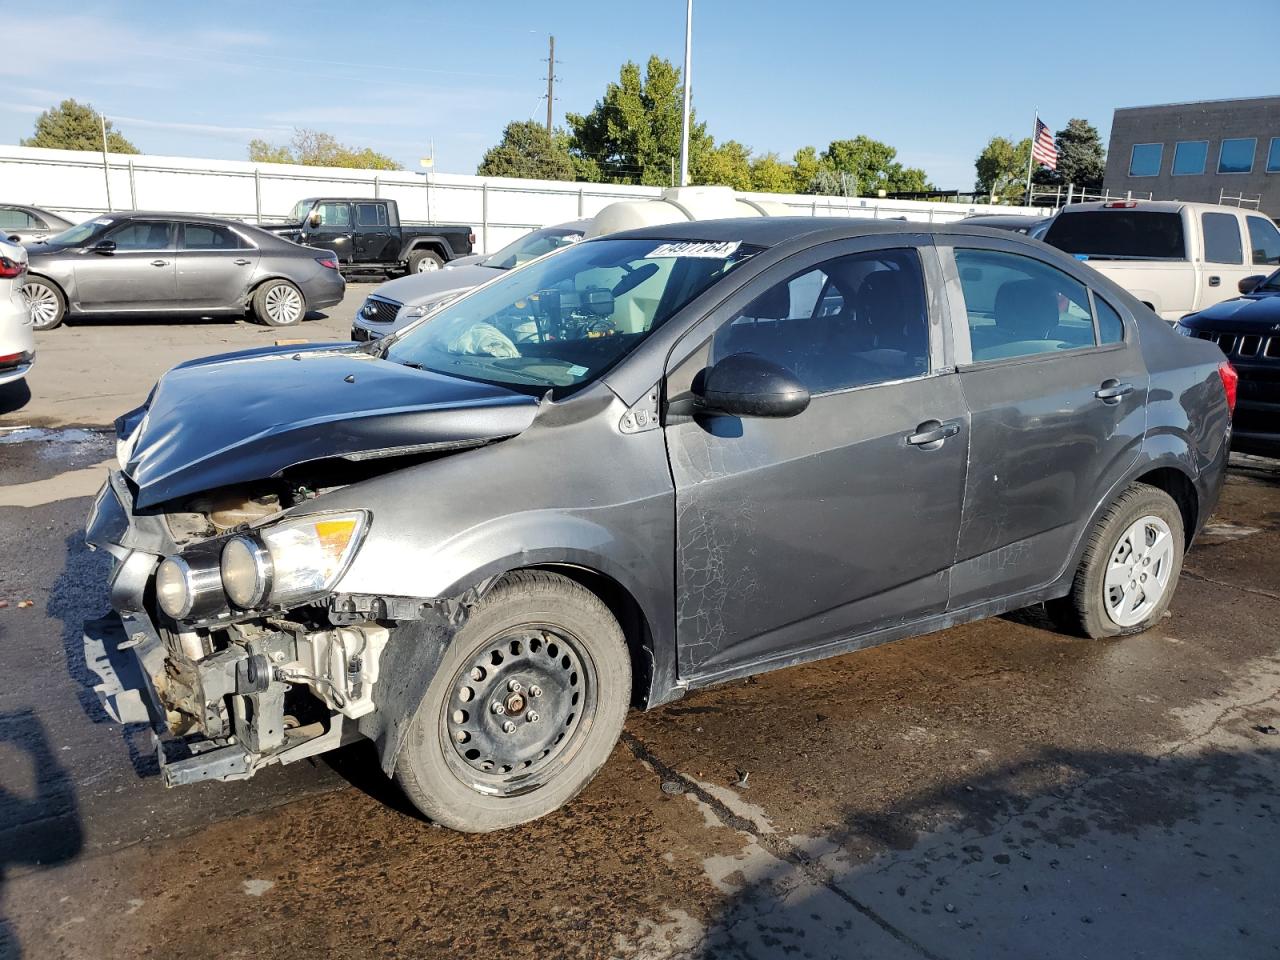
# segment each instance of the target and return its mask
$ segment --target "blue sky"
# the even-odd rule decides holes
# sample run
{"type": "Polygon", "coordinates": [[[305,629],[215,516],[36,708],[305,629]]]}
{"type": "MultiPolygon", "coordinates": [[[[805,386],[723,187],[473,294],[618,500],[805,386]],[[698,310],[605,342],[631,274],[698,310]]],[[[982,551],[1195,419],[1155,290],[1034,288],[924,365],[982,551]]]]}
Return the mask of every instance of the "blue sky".
{"type": "MultiPolygon", "coordinates": [[[[38,111],[68,95],[94,104],[146,153],[243,159],[250,137],[287,141],[295,125],[323,129],[356,146],[372,146],[414,168],[434,138],[439,171],[469,174],[509,120],[544,117],[546,35],[555,33],[559,58],[556,116],[588,110],[626,58],[642,62],[653,52],[679,62],[683,55],[684,0],[491,2],[385,1],[364,5],[313,0],[219,0],[213,3],[83,1],[31,10],[9,4],[3,16],[4,49],[37,53],[0,58],[0,144],[27,136],[38,111]]],[[[1190,2],[1035,4],[928,0],[896,4],[809,0],[695,0],[694,105],[714,136],[790,156],[797,147],[865,133],[898,147],[900,160],[923,168],[940,187],[970,187],[974,158],[990,135],[1027,136],[1036,108],[1054,130],[1074,115],[1090,119],[1106,138],[1115,106],[1280,93],[1270,42],[1275,1],[1246,0],[1226,6],[1190,2]]]]}

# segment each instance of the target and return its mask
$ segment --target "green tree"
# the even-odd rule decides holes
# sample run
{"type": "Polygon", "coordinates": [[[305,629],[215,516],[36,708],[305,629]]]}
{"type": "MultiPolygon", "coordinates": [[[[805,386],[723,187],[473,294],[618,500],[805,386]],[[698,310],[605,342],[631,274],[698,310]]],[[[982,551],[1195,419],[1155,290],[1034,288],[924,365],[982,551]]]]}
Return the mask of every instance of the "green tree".
{"type": "Polygon", "coordinates": [[[260,139],[253,139],[248,146],[249,159],[256,162],[277,163],[290,163],[303,165],[385,170],[399,170],[403,167],[391,158],[368,148],[355,148],[342,144],[332,135],[318,131],[300,128],[295,130],[290,146],[272,144],[260,139]]]}
{"type": "MultiPolygon", "coordinates": [[[[24,146],[77,150],[101,150],[103,145],[102,120],[90,104],[82,104],[73,99],[65,99],[60,104],[41,113],[35,123],[33,136],[19,141],[24,146]]],[[[140,153],[137,147],[114,129],[111,121],[105,121],[107,148],[108,152],[130,154],[140,153]]]]}
{"type": "Polygon", "coordinates": [[[500,143],[486,152],[477,170],[477,174],[483,176],[496,176],[551,180],[573,180],[577,176],[574,163],[562,139],[558,140],[541,124],[534,121],[515,121],[506,126],[500,143]]]}
{"type": "Polygon", "coordinates": [[[1016,143],[1004,137],[997,136],[991,139],[974,162],[977,176],[976,189],[991,194],[995,203],[1000,199],[1021,202],[1024,196],[1026,171],[1031,149],[1031,138],[1024,138],[1016,143]]]}
{"type": "Polygon", "coordinates": [[[758,192],[779,193],[792,193],[795,187],[795,167],[781,160],[777,153],[770,152],[752,159],[750,165],[751,189],[758,192]]]}
{"type": "MultiPolygon", "coordinates": [[[[603,96],[587,114],[566,114],[570,134],[569,147],[580,177],[606,182],[669,185],[673,163],[679,163],[683,96],[680,71],[666,59],[651,55],[642,76],[640,67],[630,60],[622,66],[618,81],[609,83],[603,96]]],[[[700,169],[703,154],[714,146],[705,126],[690,115],[690,170],[700,169]]]]}
{"type": "Polygon", "coordinates": [[[850,139],[832,141],[821,156],[822,166],[834,173],[851,175],[856,183],[858,195],[874,195],[881,190],[889,192],[925,191],[933,188],[922,169],[905,167],[896,160],[896,149],[862,134],[850,139]]]}
{"type": "Polygon", "coordinates": [[[1078,188],[1101,189],[1105,167],[1105,152],[1097,129],[1086,120],[1078,118],[1069,119],[1067,126],[1056,133],[1058,160],[1056,170],[1040,169],[1035,181],[1055,185],[1073,184],[1078,188]]]}
{"type": "Polygon", "coordinates": [[[793,158],[793,192],[802,194],[820,192],[815,189],[816,182],[823,170],[822,162],[819,158],[816,148],[812,146],[806,146],[796,151],[793,158]]]}
{"type": "Polygon", "coordinates": [[[753,188],[750,149],[737,141],[731,140],[719,145],[713,145],[701,151],[696,160],[691,160],[690,180],[699,185],[724,185],[740,191],[748,191],[753,188]]]}

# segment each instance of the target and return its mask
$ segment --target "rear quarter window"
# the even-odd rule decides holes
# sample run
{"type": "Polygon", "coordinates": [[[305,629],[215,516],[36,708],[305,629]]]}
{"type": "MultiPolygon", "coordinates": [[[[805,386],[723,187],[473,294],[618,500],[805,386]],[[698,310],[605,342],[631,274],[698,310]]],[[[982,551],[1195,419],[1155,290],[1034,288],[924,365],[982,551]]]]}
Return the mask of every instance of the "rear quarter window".
{"type": "Polygon", "coordinates": [[[1129,209],[1064,212],[1054,220],[1045,237],[1046,242],[1070,254],[1087,256],[1092,259],[1141,259],[1186,260],[1185,234],[1180,214],[1173,212],[1144,211],[1129,209]]]}

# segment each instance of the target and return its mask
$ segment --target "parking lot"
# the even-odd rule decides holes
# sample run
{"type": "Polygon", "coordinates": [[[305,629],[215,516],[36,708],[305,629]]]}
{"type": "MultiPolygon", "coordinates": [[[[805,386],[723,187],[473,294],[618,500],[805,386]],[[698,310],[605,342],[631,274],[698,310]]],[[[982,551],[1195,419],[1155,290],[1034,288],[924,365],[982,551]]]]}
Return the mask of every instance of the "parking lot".
{"type": "Polygon", "coordinates": [[[114,441],[99,428],[144,399],[155,377],[180,360],[292,338],[343,338],[368,285],[352,284],[344,302],[295,332],[239,323],[85,322],[41,335],[30,398],[8,397],[0,425],[0,446],[0,872],[0,957],[97,957],[176,956],[606,957],[1272,957],[1276,955],[1280,764],[1280,662],[1275,627],[1280,615],[1280,468],[1272,461],[1235,457],[1218,514],[1187,560],[1171,611],[1157,628],[1121,642],[1092,642],[1059,635],[1033,610],[721,686],[632,717],[604,772],[563,810],[530,825],[490,835],[464,836],[425,824],[381,775],[365,745],[237,782],[164,790],[142,729],[115,726],[98,707],[81,649],[82,625],[107,612],[103,556],[86,551],[80,531],[114,441]]]}

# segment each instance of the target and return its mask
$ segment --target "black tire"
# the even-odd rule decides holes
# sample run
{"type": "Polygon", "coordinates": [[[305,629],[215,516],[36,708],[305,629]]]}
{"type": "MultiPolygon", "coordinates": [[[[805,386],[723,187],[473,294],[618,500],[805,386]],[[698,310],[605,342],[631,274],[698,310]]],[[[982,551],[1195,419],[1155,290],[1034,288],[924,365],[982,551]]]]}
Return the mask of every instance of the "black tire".
{"type": "Polygon", "coordinates": [[[259,322],[269,326],[278,327],[294,326],[300,323],[306,314],[306,299],[296,285],[285,279],[273,279],[262,284],[254,293],[252,299],[252,309],[255,317],[259,322]]]}
{"type": "Polygon", "coordinates": [[[35,330],[51,330],[61,326],[66,316],[66,300],[64,295],[55,283],[38,276],[30,276],[22,287],[22,293],[31,305],[33,293],[48,307],[38,320],[34,308],[32,314],[33,326],[35,330]],[[39,294],[32,288],[39,288],[39,294]]]}
{"type": "Polygon", "coordinates": [[[459,831],[477,833],[507,828],[539,818],[563,806],[583,789],[607,760],[622,730],[631,697],[631,665],[624,634],[615,617],[598,597],[568,578],[545,571],[524,571],[509,575],[493,587],[454,638],[412,720],[394,775],[408,798],[430,820],[459,831]],[[522,702],[524,706],[499,714],[492,707],[522,702]]]}
{"type": "Polygon", "coordinates": [[[443,268],[445,262],[441,256],[431,250],[416,250],[411,253],[408,259],[407,270],[409,274],[439,270],[443,268]]]}
{"type": "Polygon", "coordinates": [[[1161,619],[1171,601],[1182,566],[1185,546],[1185,532],[1181,512],[1171,497],[1159,488],[1136,482],[1124,491],[1098,521],[1088,537],[1085,550],[1068,595],[1045,605],[1057,625],[1069,632],[1096,639],[1133,635],[1148,629],[1161,619]],[[1125,585],[1104,587],[1108,570],[1126,567],[1131,551],[1121,544],[1126,533],[1142,518],[1156,518],[1167,527],[1170,551],[1166,559],[1154,559],[1156,566],[1144,564],[1142,554],[1135,555],[1132,565],[1133,581],[1146,606],[1146,588],[1138,581],[1145,576],[1154,584],[1159,580],[1163,585],[1159,599],[1134,623],[1119,622],[1112,612],[1108,597],[1126,589],[1125,585]]]}

